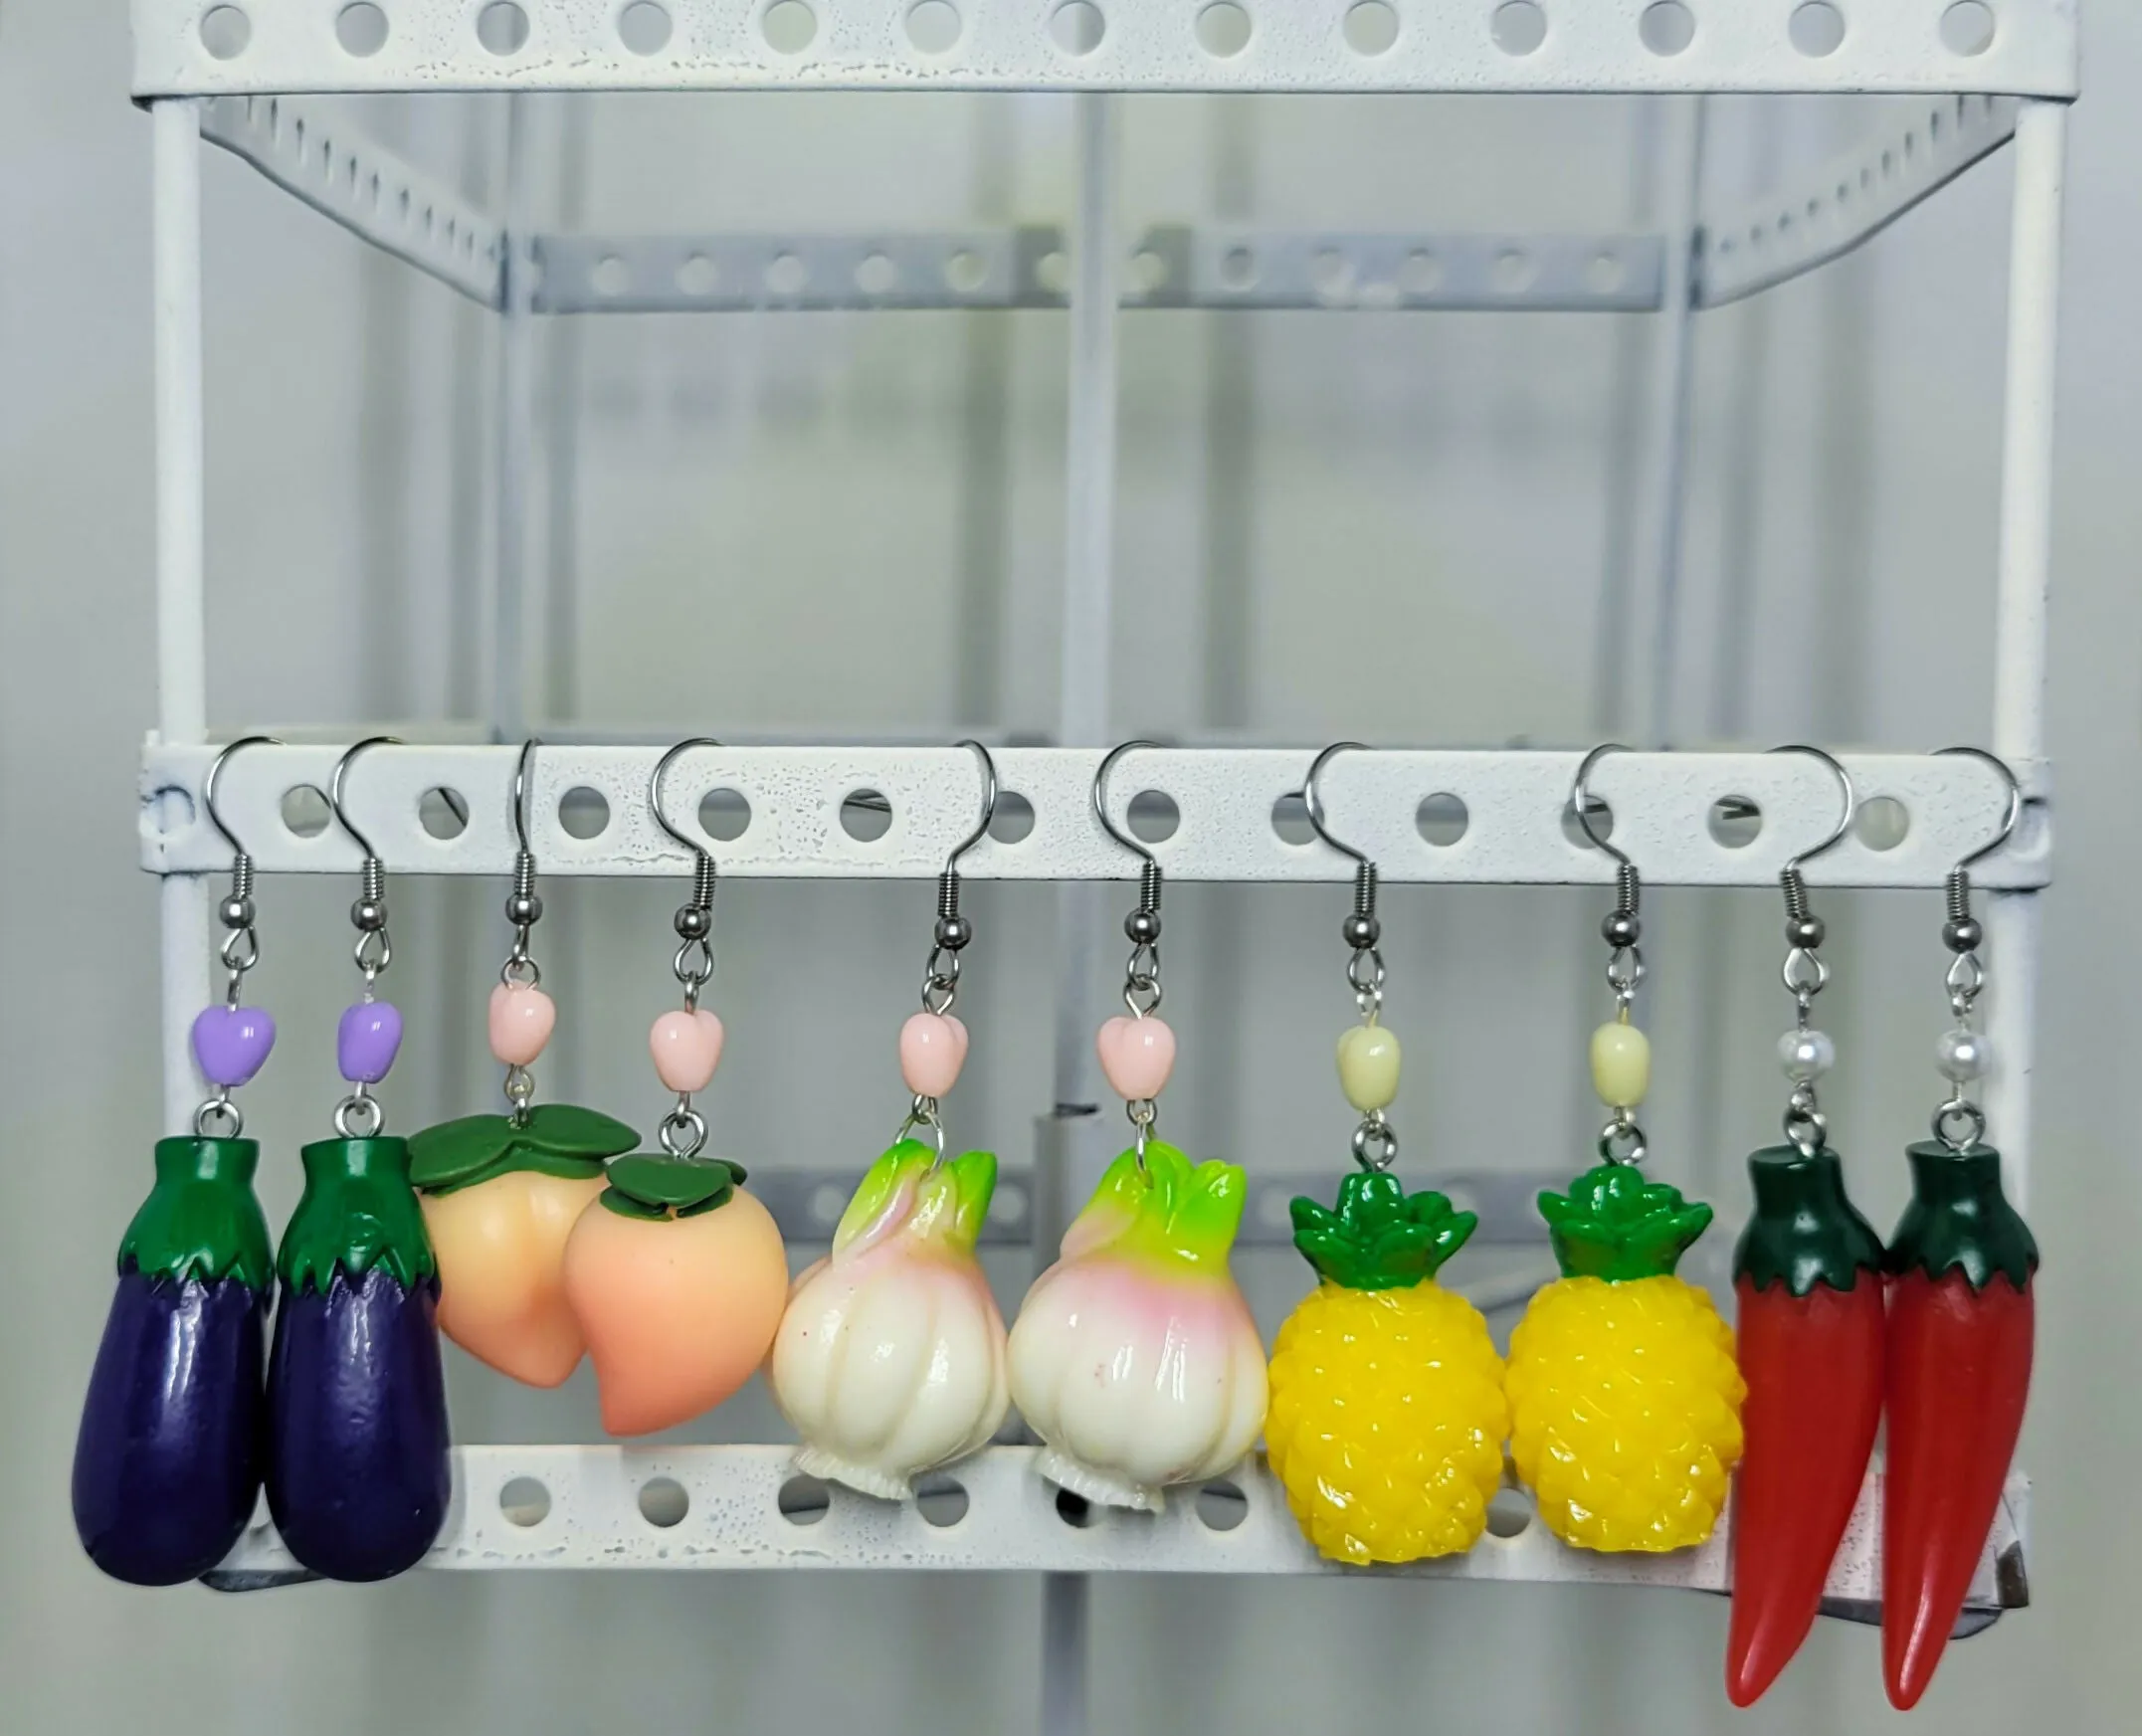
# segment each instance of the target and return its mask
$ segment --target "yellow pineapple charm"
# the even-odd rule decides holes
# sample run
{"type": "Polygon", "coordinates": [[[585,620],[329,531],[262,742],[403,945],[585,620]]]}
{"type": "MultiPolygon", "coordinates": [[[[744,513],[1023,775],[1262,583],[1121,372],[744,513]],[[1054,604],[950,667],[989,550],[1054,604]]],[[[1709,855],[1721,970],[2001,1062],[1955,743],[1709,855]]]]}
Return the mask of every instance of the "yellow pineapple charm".
{"type": "Polygon", "coordinates": [[[1435,1281],[1436,1270],[1468,1239],[1477,1221],[1432,1190],[1408,1195],[1395,1176],[1371,1170],[1344,1178],[1335,1212],[1302,1197],[1291,1203],[1296,1245],[1322,1280],[1284,1322],[1275,1341],[1266,1432],[1269,1463],[1304,1534],[1324,1557],[1356,1565],[1405,1562],[1465,1551],[1482,1535],[1488,1503],[1501,1481],[1508,1415],[1502,1388],[1503,1366],[1478,1309],[1435,1281]]]}
{"type": "Polygon", "coordinates": [[[1733,1336],[1704,1290],[1673,1274],[1674,1264],[1711,1221],[1711,1209],[1665,1184],[1647,1181],[1633,1164],[1609,1160],[1576,1178],[1566,1196],[1543,1192],[1539,1202],[1564,1276],[1537,1292],[1512,1336],[1506,1386],[1512,1414],[1512,1455],[1547,1527],[1567,1544],[1602,1551],[1665,1551],[1699,1544],[1708,1538],[1726,1501],[1729,1476],[1742,1451],[1740,1409],[1746,1391],[1734,1358],[1733,1336]]]}

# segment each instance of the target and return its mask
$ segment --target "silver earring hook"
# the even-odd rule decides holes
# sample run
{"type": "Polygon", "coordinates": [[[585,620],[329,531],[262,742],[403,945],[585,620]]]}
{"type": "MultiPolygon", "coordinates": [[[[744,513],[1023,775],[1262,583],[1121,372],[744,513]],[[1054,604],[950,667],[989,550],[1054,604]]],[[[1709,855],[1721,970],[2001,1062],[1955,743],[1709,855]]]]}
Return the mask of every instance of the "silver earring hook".
{"type": "MultiPolygon", "coordinates": [[[[1316,838],[1355,864],[1353,907],[1342,923],[1342,938],[1351,951],[1345,974],[1363,1022],[1374,1027],[1380,1016],[1386,972],[1380,949],[1380,920],[1377,914],[1378,868],[1366,853],[1331,834],[1324,823],[1324,806],[1316,783],[1326,764],[1343,750],[1369,751],[1363,743],[1338,740],[1317,753],[1304,777],[1301,796],[1316,838]]],[[[1389,1169],[1398,1155],[1399,1141],[1382,1106],[1365,1110],[1351,1138],[1354,1158],[1366,1171],[1377,1172],[1389,1169]]]]}
{"type": "Polygon", "coordinates": [[[1135,749],[1158,749],[1161,744],[1147,739],[1132,739],[1120,743],[1109,750],[1097,767],[1091,788],[1091,800],[1094,813],[1103,829],[1113,841],[1154,869],[1159,868],[1158,859],[1145,844],[1117,829],[1109,815],[1106,803],[1106,787],[1109,774],[1117,760],[1126,753],[1135,749]]]}
{"type": "Polygon", "coordinates": [[[1804,754],[1820,760],[1836,778],[1844,798],[1843,814],[1832,832],[1819,844],[1790,858],[1780,869],[1779,880],[1787,910],[1786,937],[1788,949],[1780,977],[1795,1003],[1796,1021],[1781,1050],[1793,1086],[1781,1121],[1785,1136],[1803,1155],[1813,1159],[1827,1144],[1827,1117],[1820,1105],[1817,1082],[1835,1056],[1830,1040],[1811,1026],[1812,1002],[1830,981],[1830,969],[1819,953],[1827,927],[1813,911],[1802,867],[1838,846],[1849,834],[1857,810],[1857,793],[1849,772],[1835,756],[1817,745],[1783,744],[1771,752],[1804,754]]]}
{"type": "Polygon", "coordinates": [[[235,739],[223,747],[212,761],[204,781],[203,798],[205,808],[212,825],[233,850],[235,876],[240,863],[244,863],[250,868],[251,854],[235,835],[220,813],[216,798],[217,786],[225,763],[241,749],[255,745],[283,745],[278,739],[264,734],[252,734],[235,739]]]}
{"type": "Polygon", "coordinates": [[[984,792],[981,816],[973,830],[951,851],[941,873],[956,877],[958,864],[965,855],[982,842],[993,823],[999,792],[997,768],[989,749],[979,740],[967,737],[954,745],[972,749],[979,758],[983,775],[984,792]]]}
{"type": "Polygon", "coordinates": [[[1798,753],[1814,757],[1827,766],[1839,784],[1844,800],[1842,816],[1833,831],[1819,844],[1792,857],[1782,868],[1781,876],[1798,875],[1806,864],[1823,856],[1840,845],[1849,835],[1856,814],[1857,794],[1850,773],[1837,757],[1825,749],[1809,744],[1795,743],[1781,745],[1769,751],[1775,753],[1798,753]]]}
{"type": "Polygon", "coordinates": [[[401,739],[383,733],[353,743],[338,760],[331,774],[328,795],[331,810],[338,825],[358,846],[367,860],[376,863],[379,859],[379,853],[366,836],[352,823],[343,805],[342,787],[349,766],[361,752],[379,745],[402,745],[401,739]]]}
{"type": "Polygon", "coordinates": [[[1952,871],[1966,870],[2004,846],[2012,839],[2020,823],[2025,803],[2019,779],[2005,760],[1989,750],[1970,745],[1955,745],[1936,750],[1937,755],[1962,755],[1972,757],[1992,767],[2003,779],[2009,795],[2001,830],[1995,837],[1958,861],[1952,871]]]}
{"type": "Polygon", "coordinates": [[[349,768],[360,753],[378,745],[401,745],[400,739],[385,734],[365,738],[351,745],[336,763],[330,778],[328,796],[330,809],[338,825],[362,850],[359,896],[351,907],[351,919],[358,932],[352,955],[364,977],[366,998],[370,998],[375,979],[389,967],[391,957],[384,864],[372,842],[350,819],[343,802],[343,784],[349,768]]]}
{"type": "Polygon", "coordinates": [[[1592,845],[1607,855],[1623,868],[1633,870],[1635,866],[1631,858],[1609,839],[1601,836],[1593,830],[1589,810],[1591,799],[1588,783],[1591,772],[1599,760],[1611,753],[1629,751],[1622,743],[1604,742],[1591,749],[1581,762],[1575,777],[1570,798],[1579,827],[1592,845]]]}
{"type": "MultiPolygon", "coordinates": [[[[925,1011],[938,1016],[948,1016],[956,1000],[960,970],[960,953],[973,939],[972,923],[960,913],[961,880],[957,863],[987,835],[997,806],[998,780],[994,759],[983,742],[969,738],[956,744],[973,750],[980,758],[984,787],[982,813],[975,827],[950,853],[938,877],[936,923],[921,989],[921,1004],[925,1011]]],[[[934,1113],[933,1101],[917,1096],[907,1125],[900,1137],[934,1113]]]]}
{"type": "Polygon", "coordinates": [[[1317,786],[1317,780],[1328,761],[1343,751],[1368,751],[1364,744],[1351,740],[1332,743],[1317,754],[1304,778],[1303,791],[1304,806],[1313,831],[1322,842],[1359,865],[1373,868],[1371,859],[1362,851],[1331,834],[1325,825],[1323,804],[1317,786]]]}
{"type": "MultiPolygon", "coordinates": [[[[533,988],[541,984],[541,969],[531,953],[532,929],[543,913],[543,902],[536,889],[536,865],[527,829],[527,795],[534,754],[541,742],[532,736],[524,741],[515,765],[509,809],[517,846],[510,887],[503,911],[513,930],[513,943],[500,972],[500,983],[508,989],[533,988]]],[[[525,1124],[533,1083],[525,1065],[508,1064],[505,1088],[517,1124],[525,1124]]]]}
{"type": "Polygon", "coordinates": [[[712,863],[711,854],[704,844],[687,836],[677,828],[668,817],[662,799],[663,783],[666,772],[675,759],[687,750],[704,747],[720,748],[725,745],[712,737],[693,737],[681,741],[666,751],[655,766],[650,785],[649,800],[651,812],[658,825],[672,839],[699,859],[712,863]]]}
{"type": "Polygon", "coordinates": [[[540,740],[531,736],[525,740],[516,761],[511,794],[511,816],[519,854],[532,860],[526,817],[526,799],[533,756],[540,740]]]}
{"type": "MultiPolygon", "coordinates": [[[[654,768],[649,789],[650,810],[660,829],[692,854],[694,865],[692,887],[687,901],[677,910],[672,923],[681,940],[673,962],[673,971],[683,988],[686,1011],[696,1011],[698,995],[714,972],[711,942],[711,907],[717,875],[716,861],[704,845],[679,830],[668,817],[662,799],[664,776],[675,759],[687,750],[699,747],[721,748],[723,744],[712,737],[682,739],[664,753],[654,768]]],[[[675,1150],[666,1132],[664,1144],[675,1155],[690,1155],[703,1141],[703,1124],[685,1152],[675,1150]]],[[[691,1114],[686,1094],[665,1128],[691,1114]]]]}

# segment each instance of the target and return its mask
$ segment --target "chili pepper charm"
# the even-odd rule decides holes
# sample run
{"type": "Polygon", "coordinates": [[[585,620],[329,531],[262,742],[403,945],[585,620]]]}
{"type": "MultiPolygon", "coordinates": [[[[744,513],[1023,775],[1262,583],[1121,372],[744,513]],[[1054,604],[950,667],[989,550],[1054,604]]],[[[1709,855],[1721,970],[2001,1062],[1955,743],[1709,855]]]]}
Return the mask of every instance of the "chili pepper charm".
{"type": "Polygon", "coordinates": [[[1915,1705],[1930,1681],[1959,1615],[1999,1508],[2026,1408],[2034,1341],[2033,1276],[2040,1257],[2033,1236],[2001,1192],[1999,1152],[1980,1144],[1958,1151],[1936,1140],[1908,1147],[1915,1190],[1890,1247],[1887,1338],[1888,1436],[1883,1520],[1883,1663],[1889,1698],[1901,1710],[1915,1705]]]}
{"type": "Polygon", "coordinates": [[[1816,1619],[1830,1567],[1863,1484],[1882,1406],[1884,1327],[1880,1241],[1846,1196],[1841,1164],[1834,1151],[1786,1145],[1757,1151],[1748,1159],[1756,1208],[1735,1253],[1738,1361],[1748,1389],[1742,1416],[1746,1447],[1737,1477],[1732,1531],[1733,1585],[1726,1666],[1727,1695],[1736,1706],[1749,1706],[1766,1691],[1803,1643],[1816,1619]]]}

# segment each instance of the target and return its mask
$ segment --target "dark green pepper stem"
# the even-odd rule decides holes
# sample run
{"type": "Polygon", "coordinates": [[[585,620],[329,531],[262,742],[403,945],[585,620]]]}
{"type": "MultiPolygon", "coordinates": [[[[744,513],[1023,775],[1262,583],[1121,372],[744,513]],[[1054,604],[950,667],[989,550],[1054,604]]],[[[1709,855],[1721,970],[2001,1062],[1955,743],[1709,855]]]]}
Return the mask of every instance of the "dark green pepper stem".
{"type": "Polygon", "coordinates": [[[283,1281],[294,1292],[310,1288],[326,1292],[337,1269],[354,1280],[383,1264],[406,1291],[436,1275],[436,1262],[410,1176],[408,1143],[400,1136],[321,1140],[302,1147],[300,1155],[306,1178],[303,1195],[285,1232],[278,1264],[283,1281]]]}
{"type": "Polygon", "coordinates": [[[263,1213],[251,1185],[258,1165],[259,1148],[257,1140],[184,1135],[159,1140],[154,1149],[155,1183],[125,1232],[118,1253],[118,1271],[138,1270],[150,1278],[213,1281],[234,1275],[257,1292],[266,1290],[274,1271],[272,1245],[263,1213]]]}
{"type": "Polygon", "coordinates": [[[1747,1161],[1755,1198],[1755,1209],[1735,1248],[1734,1276],[1749,1279],[1759,1291],[1781,1283],[1795,1296],[1807,1296],[1819,1282],[1843,1292],[1852,1289],[1862,1276],[1879,1273],[1884,1253],[1878,1236],[1848,1199],[1839,1155],[1826,1147],[1809,1154],[1794,1144],[1756,1150],[1747,1161]]]}
{"type": "Polygon", "coordinates": [[[1950,1269],[1961,1270],[1974,1290],[1983,1290],[1997,1273],[2006,1274],[2019,1292],[2026,1288],[2039,1261],[2039,1251],[2030,1230],[2002,1193],[1999,1151],[1981,1144],[1958,1152],[1937,1141],[1921,1141],[1906,1148],[1913,1175],[1913,1197],[1898,1224],[1886,1257],[1885,1270],[1895,1275],[1917,1270],[1938,1281],[1950,1269]]]}

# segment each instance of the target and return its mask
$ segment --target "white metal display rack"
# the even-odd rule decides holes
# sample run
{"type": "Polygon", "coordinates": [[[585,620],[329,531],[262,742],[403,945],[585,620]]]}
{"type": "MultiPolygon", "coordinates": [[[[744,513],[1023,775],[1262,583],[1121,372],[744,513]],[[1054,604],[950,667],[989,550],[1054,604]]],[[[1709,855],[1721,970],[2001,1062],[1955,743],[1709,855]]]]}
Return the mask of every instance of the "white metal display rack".
{"type": "MultiPolygon", "coordinates": [[[[518,586],[532,314],[663,308],[1070,305],[1071,382],[1061,748],[1002,753],[1005,783],[1034,802],[1033,836],[976,850],[966,873],[1087,881],[1128,872],[1085,812],[1085,782],[1106,735],[1115,318],[1126,305],[1656,308],[1668,321],[1673,404],[1659,471],[1668,612],[1691,315],[1835,259],[2012,137],[2016,142],[1992,745],[2020,769],[2035,802],[2016,845],[1984,865],[1989,944],[2002,961],[1988,1019],[2003,1066],[1988,1093],[2017,1195],[2027,1189],[2037,891],[2048,875],[2042,712],[2064,104],[2078,93],[2073,0],[1235,0],[1223,6],[1120,0],[379,0],[340,8],[273,0],[133,0],[135,96],[154,109],[159,725],[144,762],[144,866],[163,876],[165,1113],[180,1128],[198,1097],[186,1028],[208,996],[207,874],[226,866],[197,803],[206,757],[199,140],[224,144],[333,219],[502,315],[495,729],[503,742],[522,733],[518,586]],[[1910,117],[1773,201],[1728,213],[1681,212],[1658,236],[1392,237],[1159,230],[1117,257],[1109,94],[1140,91],[1637,94],[1884,93],[1921,98],[1910,117]],[[347,92],[635,90],[1011,90],[1079,93],[1080,190],[1070,240],[1046,229],[929,236],[645,238],[519,234],[371,142],[309,96],[347,92]]],[[[1084,1580],[1094,1570],[1320,1572],[1263,1469],[1246,1465],[1230,1507],[1091,1519],[1042,1488],[1018,1447],[993,1447],[960,1469],[965,1518],[835,1494],[828,1509],[785,1498],[782,1448],[465,1447],[439,1567],[748,1566],[1030,1568],[1050,1573],[1044,1721],[1067,1730],[1079,1719],[1084,1580]]],[[[834,876],[933,874],[972,794],[972,762],[955,750],[750,748],[692,756],[679,778],[747,792],[752,827],[717,853],[727,873],[834,876]],[[891,830],[863,846],[835,823],[843,794],[867,786],[890,798],[891,830]]],[[[1570,755],[1426,753],[1343,756],[1331,766],[1331,805],[1395,878],[1550,883],[1604,880],[1604,860],[1571,844],[1557,824],[1570,755]],[[1471,826],[1440,852],[1413,828],[1415,805],[1439,791],[1462,796],[1471,826]]],[[[1835,788],[1801,755],[1615,755],[1598,772],[1654,883],[1759,886],[1831,822],[1835,788]],[[1766,819],[1759,845],[1735,853],[1708,842],[1700,815],[1725,793],[1755,798],[1766,819]]],[[[1273,833],[1272,800],[1297,786],[1303,754],[1179,749],[1126,763],[1123,789],[1165,789],[1184,823],[1158,853],[1176,877],[1339,879],[1343,864],[1273,833]]],[[[506,748],[416,748],[367,756],[371,823],[392,871],[503,874],[506,748]],[[444,844],[416,825],[417,796],[437,786],[467,798],[468,831],[444,844]]],[[[682,873],[683,860],[644,822],[646,750],[558,747],[539,762],[536,847],[546,874],[682,873]],[[557,827],[556,794],[582,784],[606,791],[613,822],[593,841],[557,827]]],[[[1852,845],[1814,866],[1818,882],[1930,887],[1999,808],[1994,782],[1967,761],[1884,755],[1851,762],[1869,789],[1901,798],[1914,824],[1893,853],[1852,845]]],[[[1723,1589],[1723,1543],[1666,1559],[1581,1556],[1517,1514],[1464,1558],[1421,1570],[1436,1577],[1628,1581],[1723,1589]]],[[[327,755],[294,745],[234,758],[227,802],[268,871],[346,871],[355,861],[337,838],[296,839],[277,823],[282,792],[323,778],[327,755]]],[[[1083,1098],[1091,886],[1067,884],[1058,1100],[1083,1098]]],[[[1979,1620],[2021,1599],[2021,1484],[1972,1594],[1979,1620]]],[[[1845,1609],[1871,1599],[1874,1478],[1830,1587],[1845,1609]]],[[[242,1543],[224,1582],[274,1579],[291,1566],[272,1533],[242,1543]]]]}

